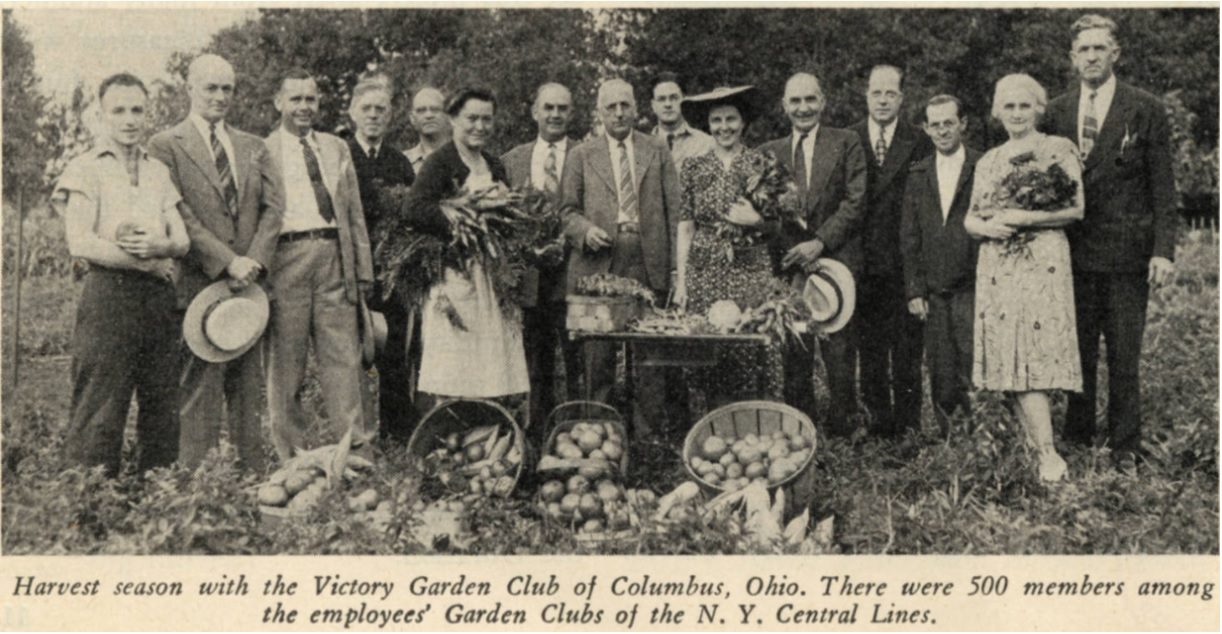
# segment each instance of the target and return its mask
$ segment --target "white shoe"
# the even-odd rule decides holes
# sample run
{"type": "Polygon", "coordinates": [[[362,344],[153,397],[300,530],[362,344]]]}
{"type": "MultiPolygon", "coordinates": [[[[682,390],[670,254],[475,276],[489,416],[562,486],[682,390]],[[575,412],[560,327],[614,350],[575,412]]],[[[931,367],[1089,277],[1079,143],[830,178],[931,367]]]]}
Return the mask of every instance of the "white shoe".
{"type": "Polygon", "coordinates": [[[1039,476],[1042,481],[1047,482],[1057,482],[1062,480],[1066,477],[1068,468],[1065,460],[1054,451],[1040,452],[1039,476]]]}

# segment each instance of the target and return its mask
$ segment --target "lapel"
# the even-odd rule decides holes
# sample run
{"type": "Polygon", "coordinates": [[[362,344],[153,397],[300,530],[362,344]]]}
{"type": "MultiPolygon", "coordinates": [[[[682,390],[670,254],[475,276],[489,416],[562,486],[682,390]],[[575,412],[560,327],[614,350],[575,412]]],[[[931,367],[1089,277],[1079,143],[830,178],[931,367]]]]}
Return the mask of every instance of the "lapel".
{"type": "Polygon", "coordinates": [[[269,153],[273,159],[277,170],[283,170],[283,158],[281,132],[280,128],[277,127],[274,131],[265,138],[265,144],[269,153]]]}
{"type": "Polygon", "coordinates": [[[883,164],[879,168],[879,172],[876,184],[876,191],[883,190],[902,168],[906,166],[912,148],[915,142],[907,127],[901,121],[897,120],[895,130],[892,137],[891,142],[886,151],[883,164]]]}
{"type": "Polygon", "coordinates": [[[965,146],[965,160],[955,187],[955,192],[952,201],[951,210],[953,211],[960,198],[964,195],[974,176],[974,167],[979,157],[978,153],[971,149],[965,146]]]}
{"type": "Polygon", "coordinates": [[[175,130],[175,136],[179,139],[186,154],[193,161],[219,194],[224,198],[224,189],[212,158],[211,152],[202,136],[190,119],[185,119],[175,130]]]}
{"type": "MultiPolygon", "coordinates": [[[[1114,154],[1118,153],[1129,119],[1129,111],[1133,103],[1126,86],[1117,81],[1116,89],[1105,120],[1096,141],[1095,147],[1085,161],[1084,170],[1089,170],[1100,163],[1105,157],[1110,159],[1114,154]]],[[[1075,111],[1075,131],[1076,129],[1077,114],[1075,111]]]]}
{"type": "Polygon", "coordinates": [[[239,136],[233,128],[228,128],[235,155],[233,158],[238,179],[236,183],[239,205],[246,185],[251,175],[252,169],[252,158],[253,152],[247,151],[245,146],[246,142],[245,138],[239,136]]]}
{"type": "Polygon", "coordinates": [[[809,171],[809,179],[810,185],[807,199],[814,200],[813,195],[823,190],[839,160],[842,151],[839,145],[832,146],[827,138],[824,125],[820,125],[816,131],[814,142],[814,154],[809,171]]]}
{"type": "Polygon", "coordinates": [[[618,190],[615,182],[613,170],[611,166],[610,147],[605,133],[592,141],[590,163],[592,168],[604,181],[614,198],[618,198],[618,190]]]}
{"type": "Polygon", "coordinates": [[[329,138],[316,130],[313,134],[320,153],[319,160],[324,182],[328,184],[333,198],[337,195],[337,186],[340,181],[339,176],[341,172],[341,153],[335,143],[331,143],[329,138]]]}
{"type": "Polygon", "coordinates": [[[638,206],[639,204],[639,194],[644,176],[653,160],[654,153],[648,143],[649,137],[640,132],[633,130],[633,137],[634,149],[635,186],[638,193],[638,206]]]}

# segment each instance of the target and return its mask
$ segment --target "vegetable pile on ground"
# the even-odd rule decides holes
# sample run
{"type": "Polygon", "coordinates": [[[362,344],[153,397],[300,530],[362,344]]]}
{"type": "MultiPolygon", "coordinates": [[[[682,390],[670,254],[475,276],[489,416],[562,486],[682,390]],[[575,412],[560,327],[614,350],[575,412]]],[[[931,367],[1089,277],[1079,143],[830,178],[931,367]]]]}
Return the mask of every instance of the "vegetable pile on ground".
{"type": "MultiPolygon", "coordinates": [[[[374,463],[349,451],[349,440],[346,436],[340,443],[321,447],[298,454],[269,476],[268,480],[258,488],[257,499],[263,513],[274,516],[302,516],[308,514],[330,490],[342,488],[345,482],[353,486],[373,474],[374,463]]],[[[389,520],[392,508],[390,500],[380,500],[377,489],[370,487],[348,499],[348,509],[359,518],[383,523],[389,520]]]]}
{"type": "Polygon", "coordinates": [[[743,488],[753,483],[758,483],[766,487],[778,484],[803,468],[811,456],[812,449],[810,440],[796,431],[788,433],[779,430],[769,435],[746,434],[742,438],[727,433],[711,435],[704,440],[690,458],[688,466],[704,483],[718,489],[733,491],[743,488]]]}
{"type": "Polygon", "coordinates": [[[621,428],[609,421],[577,421],[570,427],[556,434],[551,446],[540,461],[538,469],[547,479],[539,490],[539,503],[545,516],[568,524],[584,536],[596,537],[621,532],[640,525],[640,509],[652,505],[655,496],[648,490],[626,490],[618,480],[622,476],[620,466],[626,450],[621,428]]]}

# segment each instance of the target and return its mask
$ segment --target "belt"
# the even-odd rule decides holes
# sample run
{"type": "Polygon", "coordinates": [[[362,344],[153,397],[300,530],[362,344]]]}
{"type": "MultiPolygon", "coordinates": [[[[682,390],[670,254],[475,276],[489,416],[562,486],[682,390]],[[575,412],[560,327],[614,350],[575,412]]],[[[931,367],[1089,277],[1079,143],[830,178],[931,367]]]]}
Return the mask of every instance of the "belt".
{"type": "Polygon", "coordinates": [[[619,232],[636,233],[640,233],[640,227],[638,222],[633,222],[623,222],[619,223],[618,228],[619,232]]]}
{"type": "Polygon", "coordinates": [[[337,228],[321,228],[310,230],[286,233],[279,236],[278,243],[289,243],[304,240],[336,240],[339,236],[337,228]]]}

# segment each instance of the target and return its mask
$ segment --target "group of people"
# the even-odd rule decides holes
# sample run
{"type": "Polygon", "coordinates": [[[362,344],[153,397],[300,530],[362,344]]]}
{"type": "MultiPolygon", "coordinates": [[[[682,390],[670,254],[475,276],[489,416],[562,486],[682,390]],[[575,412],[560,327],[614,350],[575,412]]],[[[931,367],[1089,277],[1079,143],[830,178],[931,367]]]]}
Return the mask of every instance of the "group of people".
{"type": "Polygon", "coordinates": [[[74,340],[74,388],[68,450],[79,461],[118,470],[124,420],[133,391],[139,404],[140,469],[181,461],[194,466],[216,444],[225,421],[243,466],[262,469],[260,389],[266,383],[272,443],[281,460],[308,446],[301,397],[308,342],[314,346],[328,422],[360,447],[378,433],[406,436],[431,398],[530,397],[525,407],[541,418],[583,373],[597,399],[608,400],[616,374],[616,350],[606,342],[586,342],[583,360],[565,332],[565,298],[585,275],[608,273],[638,281],[672,303],[701,314],[719,299],[755,306],[777,285],[798,287],[833,260],[853,274],[857,301],[854,320],[813,340],[718,348],[713,369],[685,374],[645,365],[636,372],[633,426],[646,435],[685,415],[688,388],[701,389],[712,403],[751,397],[775,398],[814,414],[816,360],[826,366],[830,400],[824,427],[831,434],[851,434],[860,395],[874,434],[894,436],[919,427],[923,356],[943,433],[956,412],[970,416],[972,389],[1006,392],[1034,450],[1042,479],[1060,480],[1067,469],[1053,442],[1049,394],[1071,391],[1065,438],[1093,443],[1099,338],[1109,351],[1108,445],[1122,468],[1140,458],[1139,358],[1148,290],[1172,276],[1176,218],[1166,116],[1157,97],[1117,80],[1111,71],[1120,51],[1114,22],[1091,14],[1073,23],[1070,54],[1081,85],[1051,102],[1034,78],[1015,73],[997,81],[991,112],[1010,138],[984,154],[963,144],[967,113],[958,97],[941,93],[924,104],[921,129],[903,117],[904,72],[886,64],[871,69],[865,91],[868,117],[848,130],[821,124],[826,101],[817,76],[796,72],[780,98],[792,132],[752,150],[742,134],[768,105],[751,85],[685,96],[677,76],[661,75],[651,89],[656,128],[640,132],[634,88],[622,79],[605,79],[596,90],[599,131],[582,141],[571,138],[572,92],[557,82],[539,86],[531,109],[538,136],[499,157],[489,152],[498,102],[486,89],[464,89],[447,98],[434,87],[416,91],[408,114],[420,143],[403,153],[385,138],[392,114],[391,88],[384,77],[365,78],[352,90],[350,140],[312,130],[318,114],[318,83],[304,70],[287,73],[274,100],[281,122],[265,140],[242,132],[224,122],[234,95],[234,71],[222,58],[204,54],[188,72],[189,117],[140,147],[148,96],[138,78],[120,74],[104,81],[99,93],[106,136],[68,167],[57,186],[72,255],[90,262],[74,340]],[[458,212],[443,200],[496,184],[532,187],[551,196],[563,212],[564,264],[528,271],[521,321],[506,317],[490,277],[495,263],[475,257],[462,268],[449,270],[417,307],[382,297],[368,238],[392,220],[448,240],[458,212]],[[181,313],[205,288],[220,281],[236,294],[254,285],[267,290],[271,311],[264,340],[219,363],[179,352],[181,313]],[[1055,211],[1017,209],[997,191],[1018,160],[1059,166],[1076,187],[1071,203],[1055,211]],[[765,219],[742,194],[749,167],[772,157],[796,185],[797,218],[765,219]],[[380,422],[363,402],[362,303],[386,316],[390,341],[377,359],[380,422]],[[400,204],[381,193],[394,186],[411,186],[400,204]],[[559,361],[568,380],[557,386],[559,361]],[[1021,234],[1024,253],[1011,248],[1021,234]]]}

